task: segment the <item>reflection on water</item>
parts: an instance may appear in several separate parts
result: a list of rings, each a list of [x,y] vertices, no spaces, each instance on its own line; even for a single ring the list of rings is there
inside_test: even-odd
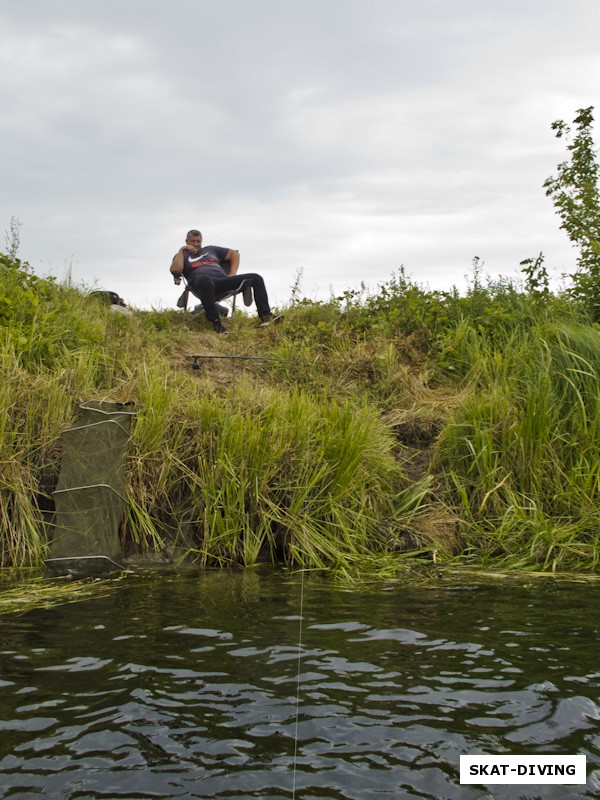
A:
[[[441,589],[388,586],[347,590],[326,579],[305,576],[301,660],[298,655],[301,576],[248,571],[197,575],[144,574],[125,580],[108,597],[0,618],[0,798],[291,798],[329,798],[571,798],[596,797],[600,792],[598,610],[600,588],[594,585],[548,584]],[[587,786],[460,786],[458,776],[460,754],[586,753],[589,776]]]

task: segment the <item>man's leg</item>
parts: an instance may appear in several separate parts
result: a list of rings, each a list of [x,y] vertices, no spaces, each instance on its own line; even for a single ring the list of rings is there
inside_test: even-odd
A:
[[[217,281],[209,275],[203,274],[199,269],[197,274],[194,275],[190,283],[192,290],[196,293],[200,300],[206,316],[209,321],[216,322],[220,320],[219,311],[215,299],[215,284]]]
[[[261,317],[270,315],[271,311],[264,281],[261,275],[254,273],[247,273],[215,279],[213,286],[213,303],[215,294],[217,295],[238,289],[244,281],[248,281],[252,287],[258,314]]]

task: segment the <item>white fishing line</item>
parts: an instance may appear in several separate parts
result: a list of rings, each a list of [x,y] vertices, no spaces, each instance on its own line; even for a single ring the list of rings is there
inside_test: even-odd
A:
[[[301,572],[300,612],[298,646],[297,671],[296,702],[294,742],[293,775],[292,800],[295,800],[296,788],[297,759],[298,747],[299,704],[300,700],[300,688],[302,645],[303,610],[304,590],[304,568]]]

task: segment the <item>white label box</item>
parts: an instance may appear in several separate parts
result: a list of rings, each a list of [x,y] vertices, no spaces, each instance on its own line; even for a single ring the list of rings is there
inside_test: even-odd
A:
[[[460,784],[586,784],[586,755],[515,755],[493,756],[482,754],[478,755],[460,755]]]

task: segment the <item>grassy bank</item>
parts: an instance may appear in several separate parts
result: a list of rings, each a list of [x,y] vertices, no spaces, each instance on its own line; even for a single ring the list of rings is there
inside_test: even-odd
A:
[[[202,564],[253,564],[261,560],[282,560],[308,566],[390,574],[418,562],[459,560],[536,570],[596,570],[599,551],[600,331],[577,306],[563,297],[528,292],[508,282],[486,283],[476,273],[467,295],[426,291],[399,273],[375,294],[356,290],[322,304],[293,297],[284,326],[260,330],[253,319],[239,314],[229,324],[230,336],[215,336],[202,319],[178,312],[137,312],[131,317],[118,315],[82,291],[33,276],[27,266],[2,256],[0,267],[0,538],[2,565],[36,565],[46,552],[43,520],[50,515],[61,455],[60,434],[74,419],[79,402],[93,398],[136,402],[139,409],[128,460],[128,513],[121,529],[124,553],[159,553],[168,559],[187,555]],[[190,369],[189,353],[262,356],[276,361],[205,360],[198,371]]]

